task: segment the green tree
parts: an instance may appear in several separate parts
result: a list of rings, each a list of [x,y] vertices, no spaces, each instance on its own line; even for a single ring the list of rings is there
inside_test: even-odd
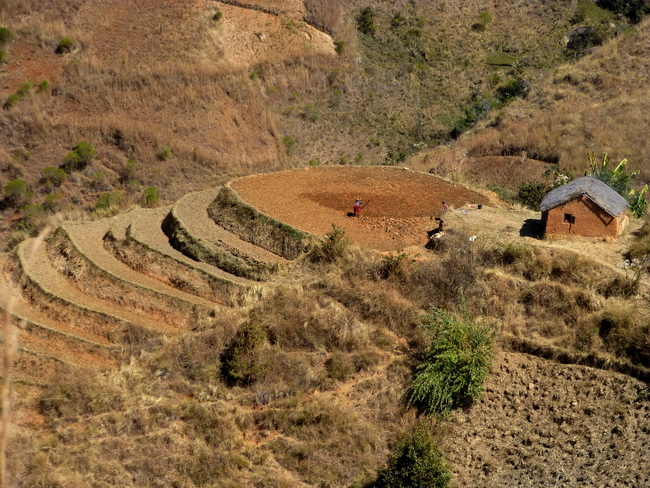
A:
[[[268,367],[268,361],[265,360],[264,351],[268,345],[268,336],[267,329],[257,314],[253,314],[238,332],[233,342],[224,353],[222,357],[222,372],[227,381],[236,384],[247,386],[258,380]]]
[[[430,427],[426,421],[418,424],[401,439],[393,456],[388,465],[379,475],[375,488],[444,488],[448,486],[451,479],[451,475],[442,453],[430,431]]]
[[[368,6],[361,10],[361,11],[356,18],[357,26],[360,32],[367,35],[375,35],[375,22],[376,12],[372,7]]]
[[[62,167],[65,171],[70,172],[76,170],[82,170],[89,164],[96,154],[94,147],[89,143],[81,141],[75,147],[67,156]]]
[[[410,396],[409,403],[417,406],[427,413],[445,415],[454,409],[471,405],[480,395],[491,364],[493,342],[496,336],[496,328],[481,321],[473,321],[464,307],[452,315],[438,308],[433,308],[431,313],[424,316],[425,322],[423,326],[431,336],[431,343],[428,351],[424,353],[423,358],[417,369]]]
[[[28,189],[26,182],[20,179],[16,179],[7,183],[4,190],[5,198],[8,204],[13,207],[21,207],[27,203],[32,193]]]

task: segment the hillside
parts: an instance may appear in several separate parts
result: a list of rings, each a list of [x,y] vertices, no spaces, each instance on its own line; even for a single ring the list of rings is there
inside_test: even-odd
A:
[[[643,221],[633,218],[630,231],[618,240],[538,240],[534,229],[540,214],[499,200],[553,168],[585,171],[588,153],[629,159],[629,168],[641,172],[634,185],[647,182],[645,126],[649,21],[599,8],[589,0],[516,2],[301,1],[113,0],[9,0],[0,6],[0,53],[0,148],[2,309],[9,311],[2,336],[6,347],[13,343],[10,322],[18,335],[9,375],[12,412],[6,455],[7,486],[185,486],[376,486],[406,435],[423,425],[439,447],[458,486],[646,486],[650,351]],[[432,419],[408,401],[416,368],[432,340],[423,326],[435,308],[491,326],[496,332],[491,369],[482,396],[470,406]],[[425,249],[426,235],[444,217],[447,232],[435,250]],[[368,202],[359,220],[347,216],[356,197]],[[631,245],[642,261],[640,267],[621,268]],[[568,33],[579,26],[588,34],[583,44],[570,45]],[[452,208],[442,215],[442,200]]]

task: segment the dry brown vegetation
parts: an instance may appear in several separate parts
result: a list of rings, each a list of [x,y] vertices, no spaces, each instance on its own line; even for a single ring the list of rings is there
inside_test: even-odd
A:
[[[460,307],[499,326],[497,357],[483,400],[435,429],[458,486],[554,485],[601,486],[605,472],[611,485],[646,486],[650,481],[646,460],[649,411],[650,328],[646,277],[571,244],[547,246],[524,239],[488,235],[471,244],[472,231],[458,227],[437,251],[375,253],[346,244],[315,251],[281,270],[271,283],[244,289],[212,314],[194,316],[184,333],[163,335],[134,328],[117,329],[126,338],[117,368],[87,369],[41,357],[21,356],[13,369],[31,373],[12,382],[12,422],[7,453],[7,476],[10,487],[202,486],[370,486],[393,453],[397,439],[419,421],[417,410],[405,406],[414,368],[429,339],[419,324],[431,305],[452,311]],[[575,2],[378,1],[375,35],[359,34],[355,19],[367,1],[260,1],[257,9],[242,8],[241,2],[158,1],[8,0],[0,4],[0,24],[15,33],[0,69],[0,103],[30,79],[34,86],[13,106],[0,110],[0,188],[18,177],[28,184],[25,201],[81,219],[111,215],[141,200],[144,187],[156,186],[167,204],[190,191],[215,186],[235,176],[313,165],[398,164],[442,175],[455,182],[508,186],[539,178],[547,162],[582,173],[588,152],[609,153],[614,161],[626,157],[648,182],[646,136],[648,20],[632,27],[617,19],[617,36],[583,57],[567,56],[561,37],[580,22]],[[467,108],[516,75],[507,61],[515,59],[531,87],[528,96],[494,111],[455,141],[449,135]],[[86,169],[68,174],[50,208],[44,203],[53,190],[41,180],[43,168],[60,166],[79,141],[91,142],[98,153]],[[33,209],[2,203],[2,240],[8,250],[45,225],[42,217],[24,219]],[[644,227],[628,253],[647,269],[647,231]],[[124,201],[97,209],[98,197],[120,191]],[[152,274],[165,272],[163,258],[148,256]],[[56,53],[62,36],[75,41],[70,53]],[[32,288],[24,289],[31,304],[44,299]],[[489,12],[493,21],[476,28],[481,12]],[[57,336],[40,332],[54,346]]]
[[[500,368],[522,355],[507,352],[521,350],[576,363],[626,371],[629,375],[647,375],[650,352],[641,347],[647,340],[646,300],[602,295],[614,277],[611,268],[571,252],[519,243],[486,240],[473,246],[464,235],[450,236],[450,245],[428,260],[382,256],[355,248],[340,247],[338,261],[296,263],[291,282],[277,286],[263,299],[195,323],[185,334],[143,350],[118,368],[103,372],[64,371],[35,397],[42,424],[40,436],[22,420],[14,431],[8,461],[10,477],[19,486],[148,486],[177,483],[183,486],[318,486],[365,486],[385,464],[396,436],[414,424],[417,411],[406,408],[405,401],[417,352],[427,347],[427,337],[419,326],[421,313],[432,304],[451,310],[462,305],[474,314],[500,324]],[[482,448],[486,466],[477,475],[460,454],[465,448],[455,431],[467,429],[460,426],[441,436],[454,471],[465,486],[502,479],[511,468],[495,459],[502,444]],[[610,402],[610,390],[600,382],[601,376],[620,383],[633,408],[620,403],[621,419],[640,407],[645,414],[637,417],[627,439],[636,445],[648,418],[643,384],[621,374],[600,372],[581,387],[580,401],[597,387]],[[538,419],[539,432],[522,441],[526,447],[541,442],[546,424],[582,423],[590,430],[605,421],[596,397],[589,399],[589,414],[563,412],[564,419]],[[490,382],[486,399],[477,409],[485,413],[487,422],[498,422],[491,406],[504,391]],[[535,465],[509,457],[525,479],[541,476]],[[227,364],[246,372],[244,383],[230,382],[223,372]],[[570,480],[579,479],[587,466],[562,471]],[[630,463],[644,453],[638,450],[628,454]],[[539,371],[557,366],[534,362]],[[576,431],[565,442],[582,442]],[[541,451],[522,454],[537,459]],[[594,452],[596,463],[604,462],[602,455]],[[254,328],[264,333],[251,340]],[[27,399],[18,405],[29,412]],[[519,422],[508,429],[525,429]],[[238,353],[235,344],[248,345]],[[235,364],[233,354],[243,354]],[[477,430],[462,435],[478,436]],[[640,469],[636,477],[648,476]]]

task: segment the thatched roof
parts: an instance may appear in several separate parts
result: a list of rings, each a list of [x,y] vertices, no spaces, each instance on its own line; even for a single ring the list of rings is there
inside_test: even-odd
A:
[[[623,197],[600,180],[590,176],[584,176],[557,188],[545,195],[540,205],[541,211],[546,211],[566,203],[579,197],[585,195],[598,205],[609,214],[614,217],[623,213],[628,206],[628,202]]]

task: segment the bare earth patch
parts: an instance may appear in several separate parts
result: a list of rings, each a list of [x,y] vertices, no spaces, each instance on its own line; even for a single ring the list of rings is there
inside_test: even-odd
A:
[[[332,224],[343,229],[354,244],[384,252],[399,250],[422,252],[427,240],[427,232],[437,227],[436,217],[444,218],[446,231],[475,236],[479,239],[493,239],[500,240],[523,239],[530,244],[572,250],[609,266],[619,267],[634,232],[643,223],[638,219],[631,219],[629,229],[615,241],[593,238],[573,238],[542,240],[541,214],[532,210],[507,208],[492,194],[482,194],[431,175],[393,167],[328,166],[249,176],[232,182],[232,187],[247,202],[263,212],[295,227],[317,235],[324,235],[332,229]],[[356,198],[369,202],[358,219],[349,216]],[[442,200],[448,203],[450,210],[443,215]]]
[[[343,229],[354,244],[382,251],[388,251],[424,245],[427,239],[427,231],[437,227],[435,217],[440,216],[443,210],[441,202],[446,201],[450,206],[461,207],[488,203],[488,197],[459,185],[447,182],[434,176],[393,167],[321,167],[250,176],[233,182],[232,187],[243,199],[263,212],[297,228],[319,235],[324,235],[332,229],[332,224]],[[353,203],[358,197],[367,203],[358,219],[347,215],[353,211]]]

